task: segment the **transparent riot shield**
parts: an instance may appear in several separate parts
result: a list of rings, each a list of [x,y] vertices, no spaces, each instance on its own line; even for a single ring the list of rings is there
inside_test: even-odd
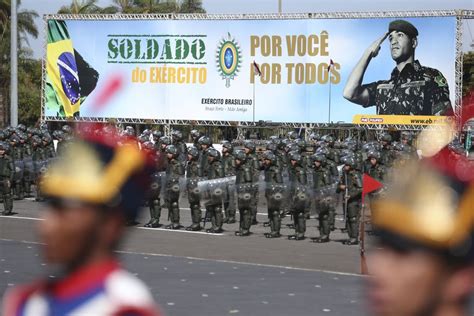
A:
[[[294,187],[294,191],[292,199],[293,205],[293,209],[296,211],[301,212],[303,211],[310,206],[311,192],[307,186],[298,183],[294,183],[293,185]]]
[[[270,183],[266,183],[265,195],[267,199],[268,208],[271,209],[281,209],[287,195],[286,194],[287,186],[283,184]]]
[[[151,177],[151,181],[150,190],[149,195],[150,193],[150,199],[156,199],[160,198],[160,196],[162,189],[163,183],[163,179],[161,179],[165,177],[165,173],[163,172],[155,172]]]
[[[335,206],[337,202],[338,196],[336,192],[337,184],[338,183],[333,183],[333,184],[325,186],[320,188],[314,189],[312,189],[311,195],[314,200],[318,209],[318,206]]]
[[[198,189],[200,194],[201,200],[205,205],[213,205],[222,204],[227,198],[227,189],[229,185],[235,184],[236,176],[226,177],[208,180],[198,181]]]
[[[23,161],[24,161],[24,172],[25,180],[28,181],[34,181],[35,177],[34,163],[33,162],[32,157],[25,157]]]
[[[24,171],[24,161],[22,160],[15,160],[14,163],[14,168],[15,168],[14,172],[13,181],[19,181],[23,179]]]
[[[238,208],[240,211],[245,210],[249,210],[251,206],[253,189],[254,185],[251,183],[246,183],[244,184],[240,184],[236,185],[237,196],[237,200]]]

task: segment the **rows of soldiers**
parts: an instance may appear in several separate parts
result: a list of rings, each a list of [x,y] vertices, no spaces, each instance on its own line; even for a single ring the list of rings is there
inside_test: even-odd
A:
[[[300,139],[295,131],[288,133],[287,138],[272,136],[266,143],[263,151],[258,151],[254,141],[248,140],[240,144],[223,141],[221,152],[214,148],[210,138],[196,130],[191,131],[192,145],[187,147],[181,132],[177,130],[172,131],[171,136],[162,136],[160,132],[146,130],[139,138],[142,148],[156,152],[156,163],[160,172],[156,175],[147,203],[150,209],[150,221],[144,226],[155,228],[161,226],[161,197],[164,197],[164,206],[169,209],[169,229],[181,229],[179,200],[181,191],[186,192],[191,212],[192,224],[185,230],[198,231],[203,229],[202,223],[211,222],[211,228],[206,229],[207,233],[219,233],[223,231],[223,225],[235,223],[237,210],[239,211],[239,230],[234,233],[238,236],[250,236],[251,225],[257,225],[257,208],[262,188],[266,200],[268,221],[263,225],[271,229],[265,236],[271,238],[281,237],[281,219],[290,214],[293,220],[294,234],[287,237],[292,240],[304,240],[306,231],[306,222],[310,217],[310,210],[315,208],[319,224],[319,237],[311,239],[315,242],[324,243],[330,241],[330,234],[335,228],[335,215],[339,192],[342,198],[346,228],[349,238],[346,243],[350,245],[358,244],[359,220],[361,207],[362,173],[366,173],[383,182],[386,171],[396,160],[402,163],[416,154],[410,144],[412,135],[403,132],[400,143],[393,143],[390,134],[383,135],[380,142],[366,142],[362,144],[351,138],[338,142],[330,135],[311,134],[309,143]],[[202,215],[201,204],[207,213]]]
[[[257,208],[262,192],[266,201],[268,221],[262,224],[270,230],[264,235],[268,238],[281,238],[282,217],[291,216],[294,233],[288,237],[293,240],[305,240],[306,224],[312,209],[317,214],[319,237],[311,239],[315,242],[324,243],[329,241],[331,232],[335,229],[336,209],[341,200],[348,237],[347,244],[357,244],[362,190],[362,173],[367,173],[374,178],[383,182],[387,169],[396,161],[401,163],[415,155],[409,133],[402,133],[401,142],[393,143],[390,134],[382,135],[381,141],[361,142],[351,138],[338,142],[330,135],[311,134],[308,141],[302,140],[296,132],[289,132],[285,138],[273,136],[263,144],[252,140],[240,142],[222,141],[221,152],[215,148],[210,138],[193,129],[190,134],[192,145],[188,147],[181,131],[173,130],[170,136],[163,136],[159,130],[145,130],[138,138],[137,146],[154,154],[158,171],[145,201],[150,210],[150,221],[144,225],[151,228],[160,227],[162,206],[168,209],[168,229],[182,229],[179,204],[181,194],[185,193],[190,205],[192,224],[184,229],[191,231],[201,231],[210,222],[207,233],[222,233],[224,224],[239,223],[239,230],[234,233],[238,236],[250,236],[252,226],[257,224]],[[36,188],[48,164],[74,136],[71,126],[65,125],[60,129],[50,133],[44,124],[39,128],[27,128],[21,124],[15,128],[9,127],[0,132],[0,182],[4,207],[3,215],[11,215],[13,207],[13,199],[19,200],[28,197],[34,197],[38,202],[44,199]],[[123,138],[136,139],[134,129],[128,125],[121,133]],[[114,132],[114,128],[109,126],[100,131],[105,134]]]
[[[33,197],[39,202],[43,199],[37,185],[49,162],[56,157],[57,151],[61,151],[61,145],[64,141],[72,139],[72,128],[66,125],[60,130],[50,133],[45,123],[38,128],[27,127],[20,123],[16,128],[10,127],[0,131],[0,182],[1,198],[4,204],[4,209],[1,215],[11,215],[13,211],[13,200],[20,200]],[[54,147],[54,140],[58,141],[58,148]]]

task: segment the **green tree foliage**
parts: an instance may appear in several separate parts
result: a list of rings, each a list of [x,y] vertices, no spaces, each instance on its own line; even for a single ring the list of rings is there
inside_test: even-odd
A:
[[[18,98],[19,108],[18,110],[19,122],[29,126],[34,125],[38,120],[40,116],[41,94],[41,74],[42,68],[41,61],[32,59],[22,58],[19,63],[19,81]]]
[[[72,0],[71,4],[67,6],[63,6],[59,9],[58,13],[61,14],[87,14],[100,13],[102,9],[97,5],[97,0]]]
[[[0,0],[0,89],[0,119],[0,125],[6,125],[8,121],[8,111],[10,102],[9,98],[10,82],[10,24],[11,0]],[[38,15],[35,11],[27,10],[20,10],[18,13],[18,28],[19,46],[18,50],[19,60],[19,90],[24,89],[29,89],[34,90],[33,84],[37,86],[41,86],[41,76],[35,77],[29,81],[22,77],[27,74],[21,70],[24,59],[31,57],[31,50],[26,36],[32,36],[37,39],[38,34],[38,30],[34,22]],[[39,113],[40,103],[32,105],[37,109],[35,111]],[[20,98],[19,100],[19,106],[22,106]],[[22,2],[18,0],[18,7]],[[22,121],[22,116],[19,120]]]

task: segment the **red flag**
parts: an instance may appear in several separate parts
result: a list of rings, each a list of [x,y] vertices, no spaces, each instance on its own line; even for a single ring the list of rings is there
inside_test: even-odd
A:
[[[364,173],[363,178],[363,190],[362,194],[365,195],[368,193],[372,192],[382,187],[384,185],[368,175],[369,174]]]
[[[258,65],[254,60],[253,62],[254,70],[256,75],[261,76],[261,74],[262,74],[260,69]]]
[[[330,70],[334,65],[334,63],[332,59],[330,59],[330,63],[327,69],[328,73]]]

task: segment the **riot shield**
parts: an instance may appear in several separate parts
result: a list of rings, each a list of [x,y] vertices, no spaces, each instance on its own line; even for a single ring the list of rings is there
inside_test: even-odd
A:
[[[251,206],[252,195],[253,189],[253,184],[251,183],[245,183],[247,184],[242,184],[236,185],[237,197],[238,208],[240,211],[245,210],[249,210]]]
[[[197,178],[188,178],[186,184],[186,189],[188,196],[188,200],[191,202],[196,202],[200,201],[201,196],[201,192],[199,187],[198,186],[199,179]]]
[[[227,187],[235,183],[236,176],[230,176],[232,177],[227,177],[208,180],[198,181],[198,189],[201,195],[201,201],[206,205],[213,205],[220,204],[227,199]]]
[[[298,184],[299,183],[294,183],[293,204],[293,209],[300,212],[305,210],[310,204],[311,192],[306,185]]]
[[[168,199],[168,201],[175,201],[179,200],[179,197],[181,189],[180,181],[180,177],[171,177],[167,176],[166,183],[166,192]]]
[[[286,197],[285,190],[286,192],[286,187],[284,184],[266,183],[266,188],[265,193],[267,200],[268,208],[271,209],[280,209],[283,205],[283,203]]]
[[[14,168],[15,168],[14,172],[13,181],[19,181],[23,179],[24,169],[24,164],[23,160],[15,160],[14,163]]]
[[[165,172],[155,172],[151,177],[151,182],[149,196],[150,194],[150,199],[156,199],[160,198],[161,190],[162,190],[163,180],[162,178],[165,177]]]
[[[313,199],[314,199],[317,206],[326,206],[335,205],[337,201],[337,195],[336,193],[337,183],[334,183],[320,188],[314,189],[312,190],[311,194]]]
[[[24,172],[25,180],[30,181],[34,181],[35,179],[35,170],[33,161],[31,157],[27,157],[23,159],[24,163]]]

